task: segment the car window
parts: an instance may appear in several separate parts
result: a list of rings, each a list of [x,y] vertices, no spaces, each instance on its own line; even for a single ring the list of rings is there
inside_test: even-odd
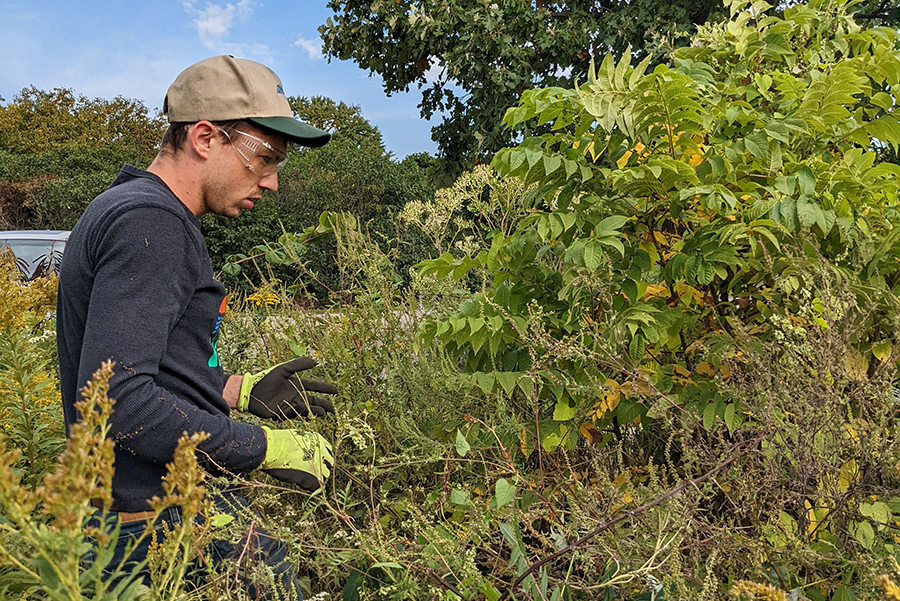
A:
[[[0,237],[0,247],[6,246],[11,249],[17,260],[17,266],[27,280],[37,276],[57,272],[65,245],[65,241],[59,240],[6,240]]]

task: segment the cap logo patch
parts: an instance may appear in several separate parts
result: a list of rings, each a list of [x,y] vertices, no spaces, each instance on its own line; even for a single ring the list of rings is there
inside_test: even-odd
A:
[[[281,95],[283,96],[285,95],[283,89],[282,84],[281,86],[280,84],[276,86],[276,93]]]

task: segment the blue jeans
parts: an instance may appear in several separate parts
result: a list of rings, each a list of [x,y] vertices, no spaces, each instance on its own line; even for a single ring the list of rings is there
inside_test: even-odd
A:
[[[240,561],[242,568],[250,564],[263,564],[266,568],[264,577],[257,583],[249,572],[257,572],[252,570],[243,570],[242,580],[251,600],[302,601],[303,596],[293,568],[287,561],[287,546],[254,524],[236,545],[228,540],[214,540],[194,567],[189,581],[192,586],[201,586],[204,580],[203,575],[210,572],[213,567],[227,560]],[[248,513],[247,499],[233,490],[227,489],[212,494],[211,497],[219,513],[232,515],[238,523],[246,521]],[[108,574],[122,563],[127,547],[139,539],[144,532],[146,524],[143,520],[122,524],[114,555],[106,570]],[[162,512],[154,525],[157,541],[162,542],[165,533],[163,523],[171,529],[182,522],[181,508],[169,507]],[[151,536],[145,536],[129,554],[125,569],[145,560],[152,540]],[[136,575],[149,584],[150,574],[146,564]],[[88,526],[100,527],[99,513],[89,519]],[[111,530],[117,519],[117,512],[109,512],[110,525],[106,529]],[[94,556],[85,559],[93,562]],[[271,582],[277,584],[273,588]]]

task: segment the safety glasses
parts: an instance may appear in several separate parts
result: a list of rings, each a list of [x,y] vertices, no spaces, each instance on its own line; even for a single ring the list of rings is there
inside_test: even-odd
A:
[[[280,152],[267,142],[257,137],[239,130],[233,129],[229,131],[221,128],[216,129],[228,138],[235,150],[243,160],[244,165],[251,171],[261,176],[265,176],[277,173],[287,163],[287,154]],[[240,135],[236,140],[231,134]]]

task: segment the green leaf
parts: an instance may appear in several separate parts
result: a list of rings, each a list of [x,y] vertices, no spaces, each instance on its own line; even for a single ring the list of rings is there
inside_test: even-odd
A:
[[[545,436],[541,442],[542,448],[548,453],[552,453],[557,450],[561,442],[561,438],[558,434],[554,433],[550,433]]]
[[[232,277],[238,275],[241,271],[241,265],[234,263],[225,263],[222,268],[222,271],[225,275],[232,276]]]
[[[461,430],[457,429],[456,438],[456,451],[459,456],[465,457],[471,448]]]
[[[717,412],[717,402],[713,401],[709,401],[704,408],[703,417],[703,427],[707,430],[711,430],[714,425]]]
[[[481,585],[481,592],[484,594],[487,601],[499,601],[502,595],[487,579],[483,579]]]
[[[869,550],[872,548],[875,538],[875,533],[871,524],[867,521],[857,522],[854,534],[857,541],[865,548]]]
[[[621,215],[613,215],[602,220],[594,229],[594,234],[598,236],[607,235],[617,231],[626,223],[631,219],[627,216]]]
[[[856,601],[857,595],[854,589],[845,585],[838,585],[835,589],[830,601]]]
[[[755,133],[745,138],[744,142],[746,150],[754,157],[767,160],[769,151],[769,144],[767,136],[764,132],[755,132]]]
[[[585,266],[590,270],[594,271],[607,260],[606,254],[602,249],[600,244],[596,241],[588,241],[583,248],[583,258]]]
[[[575,416],[576,410],[574,407],[570,406],[567,400],[560,400],[555,406],[553,416],[554,421],[569,421]]]
[[[733,433],[735,429],[735,403],[729,403],[725,408],[724,417],[724,421],[728,429],[729,433]]]
[[[501,478],[495,483],[495,501],[498,509],[507,505],[514,501],[516,494],[516,487],[505,479]]]
[[[516,387],[520,374],[516,372],[495,372],[496,379],[506,393],[510,394]]]
[[[622,290],[625,294],[632,302],[636,302],[638,297],[638,288],[637,284],[634,280],[630,279],[626,279],[622,285]]]
[[[810,168],[805,166],[795,173],[800,189],[801,195],[810,197],[815,194],[816,184],[816,180]]]

